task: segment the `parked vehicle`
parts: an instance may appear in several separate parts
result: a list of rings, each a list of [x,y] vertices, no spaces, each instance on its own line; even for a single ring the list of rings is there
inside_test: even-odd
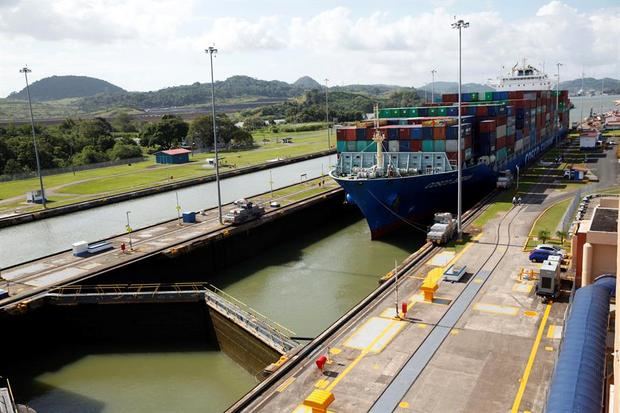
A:
[[[507,189],[511,187],[513,183],[513,176],[511,171],[509,170],[503,170],[505,171],[500,171],[498,178],[497,177],[496,187],[500,189]]]
[[[533,262],[542,262],[548,259],[549,256],[554,255],[561,255],[557,252],[543,249],[534,249],[529,255],[529,260]]]
[[[436,244],[444,244],[448,242],[453,236],[456,230],[456,223],[453,218],[451,213],[444,212],[442,213],[434,213],[434,223],[431,227],[427,234],[427,240]]]
[[[239,207],[234,208],[224,215],[223,219],[225,223],[230,223],[236,225],[249,221],[256,219],[263,215],[265,212],[264,208],[258,206],[249,201],[243,200],[234,201],[233,203]]]
[[[566,254],[565,250],[564,250],[559,247],[555,245],[549,244],[538,244],[535,249],[544,250],[548,251],[555,252],[563,258],[564,258]]]

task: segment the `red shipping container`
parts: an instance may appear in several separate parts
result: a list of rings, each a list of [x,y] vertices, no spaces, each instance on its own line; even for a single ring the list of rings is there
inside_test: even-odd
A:
[[[410,128],[401,128],[403,127],[399,128],[399,139],[402,140],[410,140]]]
[[[446,103],[453,103],[458,102],[458,94],[454,93],[450,94],[443,94],[442,97],[442,101]]]
[[[458,161],[458,152],[446,152],[446,157],[447,155],[448,160],[454,161]],[[461,150],[461,160],[464,161],[465,159],[465,154],[463,150]]]
[[[492,132],[496,130],[496,121],[494,120],[486,120],[480,122],[480,132]]]
[[[507,121],[507,117],[505,115],[501,115],[496,117],[496,122],[497,126],[499,126],[506,125]]]
[[[366,129],[366,140],[372,140],[374,136],[375,130],[376,129],[371,127]]]
[[[444,126],[437,126],[433,127],[433,139],[436,140],[445,140],[446,138],[446,127]]]
[[[506,145],[506,137],[498,137],[496,140],[496,149],[501,149],[505,147]]]
[[[509,99],[523,99],[523,91],[509,91]]]
[[[476,115],[479,116],[488,116],[488,107],[486,106],[477,106],[476,109]]]
[[[464,138],[464,145],[465,149],[473,147],[472,146],[472,139],[471,135],[469,135]]]
[[[345,130],[341,128],[338,128],[336,131],[337,137],[337,141],[345,141]]]
[[[410,146],[410,151],[415,152],[421,152],[422,150],[422,141],[420,140],[413,140],[409,142]]]
[[[341,129],[344,131],[344,141],[355,141],[356,139],[356,128],[352,127],[348,128]]]

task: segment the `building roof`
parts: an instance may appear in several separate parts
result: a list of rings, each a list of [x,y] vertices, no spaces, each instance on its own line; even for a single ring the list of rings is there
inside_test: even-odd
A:
[[[177,149],[173,149],[162,151],[159,152],[164,154],[168,155],[177,155],[191,153],[191,151],[186,149],[178,148]]]
[[[590,229],[592,231],[609,232],[613,233],[617,232],[618,218],[618,209],[610,208],[603,208],[599,207],[595,210]]]

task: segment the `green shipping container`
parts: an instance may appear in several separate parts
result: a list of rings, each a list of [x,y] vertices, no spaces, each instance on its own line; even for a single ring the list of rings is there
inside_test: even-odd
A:
[[[346,152],[347,150],[347,142],[345,141],[337,141],[337,151],[340,152]]]
[[[433,143],[433,148],[434,152],[445,152],[446,148],[446,145],[445,140],[434,140]]]
[[[493,92],[491,91],[489,92],[485,92],[484,95],[484,100],[487,101],[493,101]]]
[[[373,153],[377,151],[377,146],[376,142],[372,141],[365,141],[369,144],[368,145],[366,148],[365,152],[373,152]]]
[[[501,161],[507,158],[507,148],[503,148],[496,151],[496,161]]]
[[[422,143],[422,151],[425,152],[433,152],[434,150],[434,141],[432,140],[423,140]]]
[[[389,116],[389,109],[380,109],[379,112],[379,118],[388,118]]]
[[[408,117],[418,117],[418,112],[417,108],[409,108],[408,111]]]
[[[357,151],[357,141],[346,141],[346,151],[350,152],[354,152]]]
[[[360,152],[365,150],[368,145],[368,142],[370,141],[365,141],[365,140],[363,141],[356,141],[356,151]]]
[[[445,107],[439,107],[438,110],[438,115],[441,116],[446,116],[447,114],[447,108]]]
[[[432,107],[428,109],[429,116],[438,116],[438,108],[434,107]]]

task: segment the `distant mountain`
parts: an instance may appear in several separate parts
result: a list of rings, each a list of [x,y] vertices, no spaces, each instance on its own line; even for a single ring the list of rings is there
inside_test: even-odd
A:
[[[30,85],[30,91],[32,100],[39,101],[47,101],[68,98],[88,97],[103,93],[106,94],[113,94],[126,92],[125,90],[104,80],[85,76],[69,76],[55,76],[49,77],[36,81]],[[6,99],[27,100],[27,93],[25,88],[18,92],[12,92]]]
[[[604,92],[610,94],[620,94],[620,80],[611,78],[597,79],[589,77],[583,79],[583,92],[587,93],[591,91],[596,93],[600,93],[602,87],[604,87]],[[560,82],[560,89],[564,89],[569,90],[569,93],[573,95],[577,93],[582,87],[582,78]]]
[[[456,93],[458,90],[458,83],[456,82],[438,81],[434,83],[434,92],[439,94],[448,93]],[[476,83],[467,83],[462,85],[461,89],[462,93],[481,92],[494,91],[495,89],[487,85],[480,84]],[[425,91],[431,93],[433,86],[429,83],[419,88],[418,90],[423,93]]]
[[[80,104],[81,108],[87,111],[97,110],[97,108],[108,107],[117,105],[142,109],[159,108],[193,105],[208,105],[211,101],[211,83],[196,83],[189,85],[184,85],[171,87],[149,92],[127,92],[113,95],[105,94],[84,98]],[[215,81],[215,91],[216,101],[244,98],[269,98],[282,101],[302,94],[304,89],[282,81],[268,81],[256,79],[248,76],[233,76],[223,81]]]
[[[303,90],[321,89],[322,85],[312,78],[308,76],[303,76],[294,82],[292,85],[298,88],[305,89]]]

